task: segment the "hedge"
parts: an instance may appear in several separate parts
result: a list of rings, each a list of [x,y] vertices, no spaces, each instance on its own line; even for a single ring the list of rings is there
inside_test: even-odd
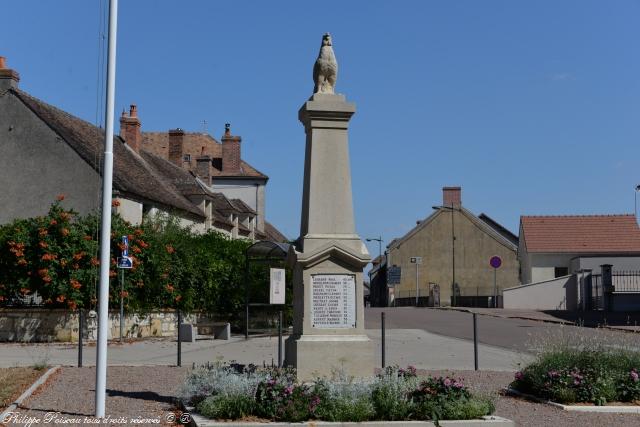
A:
[[[121,299],[116,260],[122,249],[121,236],[127,235],[129,239],[129,253],[133,260],[133,268],[126,271],[122,294],[127,310],[140,312],[171,308],[188,312],[198,310],[213,312],[222,317],[234,318],[241,314],[244,301],[244,251],[252,243],[244,240],[233,240],[215,231],[197,234],[182,226],[172,217],[145,217],[141,226],[135,226],[122,219],[118,214],[112,214],[110,282],[110,304],[115,304]],[[41,297],[45,306],[53,308],[95,308],[100,265],[98,236],[100,219],[96,213],[83,216],[63,207],[64,196],[60,194],[45,216],[16,220],[0,227],[0,305],[13,305],[36,293]],[[268,266],[256,265],[251,268],[251,293],[261,299],[268,289]]]

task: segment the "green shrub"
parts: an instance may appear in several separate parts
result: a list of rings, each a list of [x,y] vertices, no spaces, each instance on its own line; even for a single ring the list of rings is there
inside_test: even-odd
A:
[[[441,413],[441,420],[467,420],[479,418],[483,416],[489,415],[495,411],[495,407],[491,399],[486,397],[470,397],[465,399],[451,400],[444,402]]]
[[[117,304],[122,294],[126,310],[140,313],[162,309],[179,309],[185,312],[200,310],[231,320],[241,316],[245,295],[244,283],[245,265],[244,252],[251,242],[243,240],[234,240],[214,231],[198,234],[182,226],[176,218],[166,215],[145,216],[140,226],[135,226],[125,221],[117,214],[112,215],[109,300],[111,304]],[[96,297],[100,265],[98,240],[101,217],[95,213],[82,216],[64,206],[64,196],[60,195],[44,216],[17,220],[0,226],[0,305],[19,305],[23,299],[37,293],[46,308],[90,309],[98,306]],[[256,264],[250,267],[250,292],[256,302],[266,301],[268,289],[268,265]],[[129,253],[133,261],[133,268],[125,271],[122,292],[116,262],[123,248],[121,238],[126,235],[129,240]]]
[[[411,401],[408,397],[408,390],[405,381],[388,378],[383,379],[373,386],[371,396],[377,419],[394,421],[407,420],[411,417],[413,410],[413,406]]]
[[[236,419],[252,415],[277,421],[298,422],[316,419],[334,422],[362,422],[372,420],[390,421],[397,420],[431,420],[435,421],[447,419],[471,419],[491,414],[494,409],[492,402],[486,398],[472,396],[459,379],[448,378],[416,377],[415,369],[400,370],[396,367],[386,370],[378,377],[364,380],[338,375],[330,379],[318,379],[312,383],[300,384],[295,377],[295,371],[290,369],[275,369],[216,364],[212,367],[199,367],[189,374],[180,393],[181,399],[195,405],[200,413],[215,419]]]
[[[216,419],[239,419],[250,415],[255,412],[255,401],[252,397],[240,394],[234,395],[215,395],[207,398],[198,404],[197,408],[198,412],[209,418]]]
[[[596,345],[579,347],[555,345],[548,350],[542,352],[534,362],[516,374],[515,380],[511,385],[514,389],[543,398],[563,403],[585,402],[600,405],[613,401],[628,401],[640,398],[640,383],[637,371],[640,367],[640,352],[629,349]]]
[[[376,413],[371,400],[363,397],[354,400],[338,398],[329,398],[321,401],[315,412],[316,418],[331,422],[362,422],[374,419]]]

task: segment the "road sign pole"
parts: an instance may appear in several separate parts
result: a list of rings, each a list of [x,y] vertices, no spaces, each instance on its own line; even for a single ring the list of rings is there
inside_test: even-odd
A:
[[[477,317],[476,313],[472,313],[473,317],[473,333],[474,355],[474,368],[476,372],[478,369],[478,349],[477,328]]]
[[[177,324],[178,328],[177,335],[177,366],[180,367],[182,366],[181,359],[181,343],[182,339],[181,330],[182,320],[181,311],[177,309]]]
[[[497,268],[494,268],[494,308],[497,308]]]
[[[419,301],[419,273],[418,264],[417,261],[415,265],[416,267],[416,293],[415,306],[418,307]]]
[[[282,333],[283,313],[281,309],[278,313],[278,368],[283,367],[282,348]]]
[[[386,365],[385,356],[386,345],[385,328],[385,312],[381,312],[381,363],[382,369],[384,369]]]
[[[83,355],[82,356],[83,346],[83,310],[81,307],[78,311],[79,326],[78,331],[78,367],[82,367]]]
[[[496,255],[496,256],[491,257],[490,261],[489,262],[490,266],[494,269],[494,281],[493,304],[493,308],[497,308],[498,306],[497,299],[498,295],[497,286],[497,269],[501,267],[502,261],[500,257]]]
[[[120,324],[120,337],[119,339],[121,343],[123,339],[124,323],[124,306],[123,302],[124,282],[124,269],[119,269],[121,270],[120,277],[120,320],[119,318]]]

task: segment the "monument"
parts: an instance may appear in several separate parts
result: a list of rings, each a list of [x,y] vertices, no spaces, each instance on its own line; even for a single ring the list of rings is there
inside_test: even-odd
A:
[[[305,127],[306,143],[300,237],[289,252],[289,262],[293,269],[293,294],[294,316],[293,333],[286,341],[286,364],[297,368],[298,377],[304,381],[319,375],[329,375],[340,368],[352,376],[371,376],[374,369],[373,345],[364,331],[363,267],[371,260],[367,249],[355,230],[353,210],[348,143],[348,123],[355,111],[355,105],[346,101],[344,95],[334,93],[338,68],[329,33],[323,36],[319,55],[313,69],[314,93],[299,110],[299,119]]]

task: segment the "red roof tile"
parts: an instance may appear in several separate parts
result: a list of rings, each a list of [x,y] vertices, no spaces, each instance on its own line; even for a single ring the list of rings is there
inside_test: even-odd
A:
[[[222,155],[222,144],[208,134],[193,132],[184,132],[183,154],[190,154],[192,158],[202,155],[208,155],[214,159],[221,159]],[[166,159],[169,159],[169,136],[168,132],[142,132],[142,147],[146,150]],[[223,172],[217,163],[214,161],[211,173],[215,177],[236,177],[268,179],[266,175],[256,169],[243,160],[241,160],[240,171],[234,172]]]
[[[630,214],[618,215],[562,216],[521,216],[521,234],[520,239],[524,239],[527,252],[537,252],[552,253],[556,252],[573,253],[623,253],[640,252],[640,229],[637,224],[635,216]]]

